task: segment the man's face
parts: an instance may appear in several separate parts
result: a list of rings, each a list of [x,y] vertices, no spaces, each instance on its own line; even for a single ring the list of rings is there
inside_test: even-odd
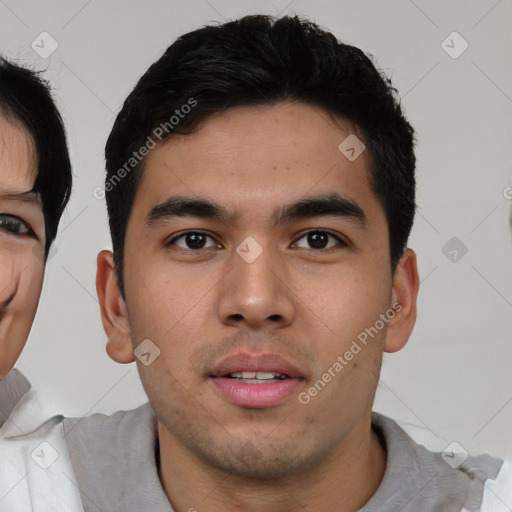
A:
[[[34,183],[36,168],[33,145],[25,132],[0,114],[0,379],[6,376],[13,367],[21,352],[28,337],[36,311],[43,281],[44,265],[45,228],[41,202],[39,198],[30,192]]]
[[[387,322],[357,350],[352,342],[391,308],[392,293],[388,233],[384,211],[370,186],[366,151],[353,160],[353,151],[343,154],[337,147],[350,135],[361,135],[350,122],[333,120],[325,111],[302,104],[283,103],[272,107],[235,107],[206,121],[194,134],[176,137],[149,152],[126,231],[124,266],[127,316],[134,349],[144,340],[142,362],[138,361],[141,380],[158,419],[161,442],[178,442],[201,460],[217,468],[250,477],[283,476],[318,463],[335,449],[370,414],[388,328]],[[306,215],[275,224],[274,212],[297,201],[337,194],[352,204],[343,215]],[[175,196],[213,201],[235,215],[236,221],[174,215],[172,205],[165,202]],[[264,383],[228,376],[246,370],[285,373],[291,378]],[[330,379],[311,393],[307,392],[331,368]],[[343,357],[350,350],[354,358]]]

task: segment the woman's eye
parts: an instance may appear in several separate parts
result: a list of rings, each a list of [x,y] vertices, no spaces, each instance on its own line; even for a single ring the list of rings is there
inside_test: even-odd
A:
[[[213,239],[209,236],[204,233],[198,232],[188,232],[184,233],[169,241],[167,245],[171,245],[175,244],[179,247],[183,249],[187,249],[198,250],[217,245],[214,243],[209,246],[204,245],[207,238]],[[182,241],[184,245],[176,243],[178,240]]]
[[[303,235],[299,240],[305,239],[310,246],[309,248],[324,250],[329,249],[337,245],[344,247],[348,245],[342,239],[335,235],[331,233],[324,231],[318,230],[314,230],[316,231],[311,231]],[[328,243],[329,237],[335,240],[338,243],[327,247],[326,245]]]
[[[8,232],[9,234],[21,236],[26,235],[35,236],[35,234],[31,227],[24,221],[18,217],[6,214],[0,214],[0,230]]]

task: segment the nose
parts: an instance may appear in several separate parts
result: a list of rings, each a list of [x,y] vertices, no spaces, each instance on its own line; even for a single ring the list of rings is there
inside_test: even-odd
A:
[[[296,305],[290,279],[283,260],[273,249],[266,248],[254,260],[242,257],[239,253],[233,251],[231,269],[221,283],[218,307],[218,313],[221,320],[225,324],[238,326],[242,324],[253,329],[262,329],[270,326],[285,327],[293,323],[296,312]]]

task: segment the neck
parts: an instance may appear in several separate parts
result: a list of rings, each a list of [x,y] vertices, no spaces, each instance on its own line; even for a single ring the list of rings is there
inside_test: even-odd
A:
[[[242,510],[246,512],[287,512],[294,509],[301,509],[310,512],[333,510],[340,512],[354,512],[363,506],[373,495],[382,481],[386,465],[386,452],[377,435],[371,428],[371,415],[368,414],[358,422],[351,432],[329,456],[318,465],[303,472],[274,480],[255,480],[224,472],[207,464],[186,448],[159,422],[158,427],[160,450],[159,474],[164,491],[176,512],[229,512]]]

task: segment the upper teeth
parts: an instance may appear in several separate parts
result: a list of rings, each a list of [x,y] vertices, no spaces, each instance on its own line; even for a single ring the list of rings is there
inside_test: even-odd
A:
[[[263,380],[284,377],[285,375],[279,373],[271,372],[237,372],[232,374],[231,372],[230,377],[236,378],[249,379],[259,379]]]

